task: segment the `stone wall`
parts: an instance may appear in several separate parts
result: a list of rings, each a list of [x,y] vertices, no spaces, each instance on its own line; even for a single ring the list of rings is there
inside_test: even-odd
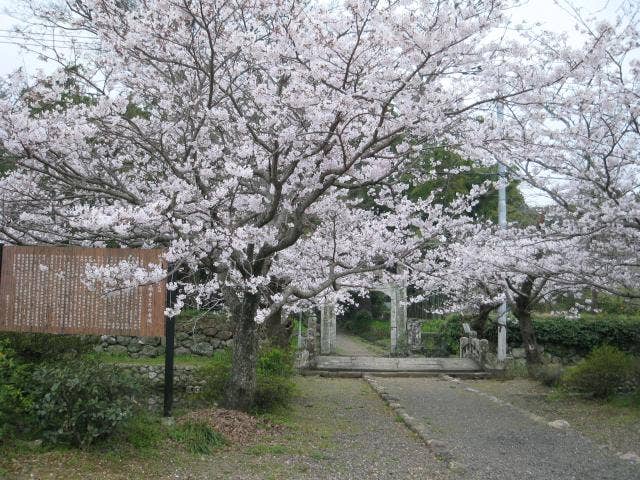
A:
[[[559,363],[565,365],[572,365],[577,363],[584,359],[584,356],[580,354],[577,350],[561,347],[557,347],[551,346],[545,349],[541,344],[539,347],[543,353],[543,356],[546,361],[553,363]],[[515,362],[516,363],[526,364],[525,357],[525,352],[524,348],[511,348],[511,355]]]
[[[231,345],[232,337],[233,336],[231,326],[225,314],[210,314],[202,317],[179,317],[176,323],[175,350],[175,355],[189,355],[212,356],[214,351]],[[160,337],[140,337],[104,335],[100,337],[100,343],[94,348],[98,352],[103,352],[118,355],[126,355],[133,358],[148,357],[156,357],[165,353],[164,338]]]
[[[162,408],[163,400],[164,376],[164,365],[119,364],[117,364],[117,367],[134,376],[140,378],[140,383],[148,386],[151,391],[145,391],[139,400],[151,410],[157,410]],[[198,378],[197,371],[198,367],[185,365],[174,365],[174,403],[179,405],[189,400],[191,395],[200,393],[204,382],[203,380]]]

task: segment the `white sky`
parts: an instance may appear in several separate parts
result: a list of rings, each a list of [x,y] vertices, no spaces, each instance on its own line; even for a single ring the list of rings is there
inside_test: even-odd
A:
[[[10,33],[11,28],[21,23],[18,19],[8,14],[21,0],[0,0],[0,76],[4,76],[20,68],[29,76],[33,75],[38,69],[53,70],[54,66],[43,62],[36,53],[26,51],[16,44],[20,41]],[[574,27],[574,21],[566,10],[558,6],[555,0],[529,0],[526,4],[513,10],[513,18],[516,22],[525,20],[529,23],[539,23],[547,29],[558,32],[567,32],[571,38]],[[588,17],[592,15],[602,18],[611,19],[615,17],[622,0],[573,0],[572,4],[579,9],[584,16]],[[527,202],[533,206],[546,204],[549,202],[545,195],[523,186],[522,189],[527,199]]]

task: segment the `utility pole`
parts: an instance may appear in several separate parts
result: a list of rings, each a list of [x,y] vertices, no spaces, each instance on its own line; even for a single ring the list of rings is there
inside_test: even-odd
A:
[[[498,308],[498,337],[497,358],[498,362],[502,363],[506,360],[507,340],[507,306],[506,301],[503,301]],[[503,163],[499,163],[498,168],[499,178],[500,184],[499,188],[498,207],[498,223],[501,229],[507,228],[506,207],[506,169]],[[500,128],[503,120],[503,103],[497,103],[497,121]]]

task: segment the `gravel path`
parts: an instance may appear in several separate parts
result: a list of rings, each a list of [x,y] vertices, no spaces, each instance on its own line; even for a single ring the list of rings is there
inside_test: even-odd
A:
[[[367,342],[355,336],[347,334],[343,332],[338,332],[336,336],[336,354],[346,356],[388,356],[388,351],[382,348]]]
[[[248,448],[243,452],[232,449],[214,457],[203,457],[202,462],[181,468],[170,476],[170,480],[350,480],[459,480],[445,463],[437,460],[421,440],[412,434],[366,383],[359,379],[337,379],[313,377],[298,377],[296,381],[298,394],[290,407],[290,430],[282,436],[275,436],[271,441],[263,440],[260,445]]]
[[[464,466],[467,479],[484,480],[640,480],[640,467],[621,460],[571,429],[558,430],[540,422],[536,422],[522,412],[510,407],[500,405],[488,398],[470,390],[463,384],[435,378],[376,378],[376,382],[397,399],[408,414],[421,421],[427,428],[432,438],[443,441],[456,460]]]
[[[327,441],[329,447],[321,461],[308,462],[307,474],[291,477],[319,480],[351,479],[356,480],[392,479],[451,480],[455,478],[447,469],[445,464],[436,460],[426,446],[400,422],[396,420],[395,415],[363,381],[348,379],[308,378],[298,382],[302,395],[301,403],[312,406],[307,409],[308,422],[320,425],[332,422],[335,427]]]

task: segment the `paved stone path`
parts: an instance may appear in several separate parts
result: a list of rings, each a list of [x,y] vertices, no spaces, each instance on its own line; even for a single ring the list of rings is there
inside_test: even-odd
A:
[[[355,356],[388,356],[389,352],[382,348],[371,344],[353,335],[342,332],[338,332],[336,336],[336,355]]]
[[[466,480],[640,480],[640,466],[621,460],[570,428],[562,430],[555,429],[540,421],[536,421],[522,411],[498,403],[473,391],[463,383],[456,383],[438,378],[376,378],[376,382],[382,385],[387,393],[394,397],[407,413],[421,421],[433,439],[442,441],[455,460],[464,466]]]

